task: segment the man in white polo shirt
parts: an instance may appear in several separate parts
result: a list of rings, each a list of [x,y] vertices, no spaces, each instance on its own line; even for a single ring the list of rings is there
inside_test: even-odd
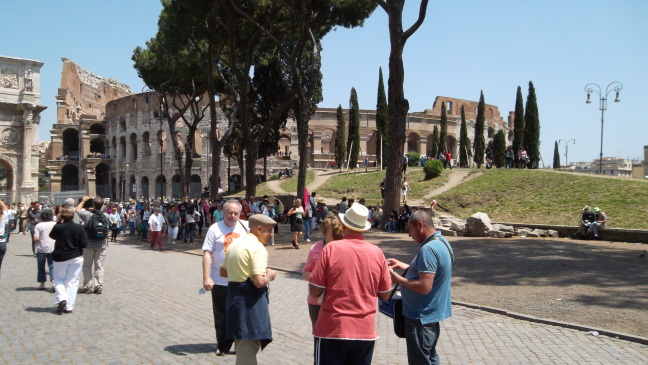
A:
[[[248,233],[248,222],[239,220],[242,210],[242,206],[237,200],[231,199],[224,204],[223,211],[223,220],[215,223],[210,227],[205,237],[203,244],[203,259],[202,263],[203,275],[203,289],[210,292],[211,290],[214,320],[214,325],[216,332],[218,350],[217,354],[222,355],[228,352],[231,348],[231,344],[218,335],[218,329],[222,326],[224,321],[223,314],[226,307],[228,279],[220,275],[220,270],[225,254],[230,243],[236,238],[244,236]]]

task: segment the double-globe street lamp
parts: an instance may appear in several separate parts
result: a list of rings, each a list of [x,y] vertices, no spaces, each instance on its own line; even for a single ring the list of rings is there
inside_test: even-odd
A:
[[[590,83],[585,86],[585,90],[587,94],[587,98],[586,103],[588,104],[592,103],[590,97],[592,93],[597,93],[600,99],[599,110],[601,110],[601,140],[600,149],[599,170],[599,174],[602,174],[603,142],[604,113],[607,108],[607,102],[609,94],[614,91],[616,95],[614,102],[620,102],[619,94],[623,87],[623,84],[617,81],[608,84],[606,88],[605,93],[602,93],[602,89],[599,85],[594,83]]]
[[[568,166],[568,146],[571,141],[574,145],[575,143],[575,139],[570,139],[566,141],[562,139],[559,140],[559,145],[561,142],[565,144],[565,166]]]

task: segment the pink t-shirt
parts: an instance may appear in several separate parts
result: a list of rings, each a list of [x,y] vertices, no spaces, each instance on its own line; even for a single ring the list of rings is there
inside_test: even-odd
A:
[[[301,272],[312,272],[315,265],[320,258],[322,250],[324,247],[323,241],[319,241],[312,246],[310,250],[305,264]],[[307,294],[307,304],[318,305],[317,299]]]
[[[378,337],[375,321],[378,293],[388,292],[391,288],[391,280],[386,260],[381,250],[376,246],[364,240],[361,235],[350,234],[340,240],[329,243],[322,250],[320,259],[316,263],[310,277],[310,283],[321,288],[325,288],[325,295],[314,330],[314,336],[322,338],[341,339],[374,340]]]

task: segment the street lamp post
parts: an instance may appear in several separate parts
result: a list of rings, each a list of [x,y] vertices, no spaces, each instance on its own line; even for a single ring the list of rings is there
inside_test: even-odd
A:
[[[559,145],[562,141],[565,145],[565,165],[568,166],[568,146],[571,141],[574,145],[575,143],[575,139],[570,139],[566,141],[562,139],[560,139],[559,141]]]
[[[593,102],[590,99],[590,95],[593,93],[598,93],[600,101],[599,110],[601,110],[601,138],[600,149],[599,170],[599,174],[602,174],[603,142],[604,113],[607,108],[607,102],[609,94],[614,91],[616,95],[614,102],[620,102],[619,94],[623,87],[623,84],[617,81],[608,84],[606,88],[605,93],[602,93],[602,89],[599,85],[594,83],[590,83],[585,86],[585,91],[587,94],[587,98],[586,103],[589,104]]]

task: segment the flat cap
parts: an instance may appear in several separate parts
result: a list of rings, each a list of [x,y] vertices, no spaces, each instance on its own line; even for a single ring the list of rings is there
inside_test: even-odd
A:
[[[272,225],[276,225],[276,222],[272,219],[264,214],[254,214],[248,218],[249,227],[263,226]]]

